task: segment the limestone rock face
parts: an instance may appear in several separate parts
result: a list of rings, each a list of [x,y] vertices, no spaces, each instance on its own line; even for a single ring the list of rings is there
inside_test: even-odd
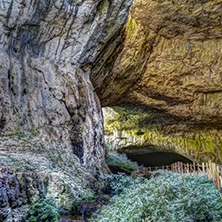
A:
[[[101,70],[101,63],[95,63],[99,66],[93,69],[94,73],[92,80],[102,104],[102,106],[116,105],[124,103],[141,105],[153,110],[169,115],[171,120],[175,118],[175,122],[180,122],[183,124],[175,124],[170,128],[167,124],[163,136],[169,135],[170,130],[174,138],[177,137],[194,141],[199,152],[203,152],[204,149],[209,150],[203,141],[207,144],[211,144],[210,152],[221,157],[222,150],[221,141],[222,111],[221,107],[222,95],[222,50],[222,41],[221,16],[222,2],[205,0],[201,1],[195,1],[191,0],[185,1],[179,0],[175,1],[147,0],[135,0],[130,10],[129,19],[123,30],[123,37],[121,43],[114,51],[115,51],[104,64]],[[177,136],[173,135],[174,132],[179,132]],[[166,122],[162,122],[162,129]]]
[[[5,0],[0,2],[0,127],[0,133],[4,134],[34,130],[47,134],[56,139],[61,138],[80,159],[82,166],[90,169],[93,174],[97,174],[97,170],[107,171],[104,161],[104,145],[102,120],[100,104],[89,78],[91,68],[99,54],[111,42],[115,45],[118,40],[119,32],[126,21],[131,0],[118,1],[98,0],[80,0],[76,1],[60,0],[34,1],[29,0],[21,1]]]
[[[119,101],[124,102],[135,102],[149,106],[162,109],[174,115],[201,120],[205,122],[212,121],[213,117],[222,115],[221,110],[219,107],[221,100],[221,66],[222,62],[221,41],[222,35],[220,13],[222,6],[222,2],[218,1],[177,1],[139,0],[134,2],[130,10],[130,15],[124,30],[125,37],[123,38],[122,43],[117,49],[119,52],[109,69],[105,66],[101,69],[100,74],[104,80],[103,84],[109,81],[111,84],[102,90],[102,86],[95,81],[98,93],[103,105],[115,104]],[[112,93],[114,87],[116,94]]]
[[[48,197],[54,197],[60,210],[72,211],[75,206],[77,200],[91,195],[100,188],[96,179],[101,174],[109,171],[104,158],[105,153],[102,116],[100,102],[95,92],[90,80],[91,69],[100,53],[105,50],[110,43],[116,46],[121,36],[120,32],[127,19],[128,13],[132,0],[78,0],[74,1],[66,0],[46,0],[42,1],[36,0],[0,0],[0,166],[0,191],[0,221],[20,221],[23,213],[27,207],[37,196]]]

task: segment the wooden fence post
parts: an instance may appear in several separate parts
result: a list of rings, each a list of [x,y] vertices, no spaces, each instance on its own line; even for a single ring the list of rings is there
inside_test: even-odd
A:
[[[217,167],[217,184],[219,192],[221,192],[221,187],[220,174],[220,170],[218,165]]]
[[[190,162],[190,175],[192,175],[193,170],[193,166]]]
[[[199,172],[201,171],[200,168],[200,164],[198,162],[197,167],[197,176],[202,174]]]
[[[202,161],[202,173],[204,177],[205,175],[205,165]]]
[[[222,166],[220,166],[220,183],[222,187]]]
[[[196,170],[195,167],[196,169],[195,163],[194,161],[193,164],[193,174],[195,177],[196,171]]]
[[[206,170],[207,178],[210,179],[209,174],[209,165],[210,164],[206,163]]]
[[[189,174],[189,163],[187,163],[187,174]]]
[[[217,189],[218,189],[217,178],[216,168],[216,164],[214,163],[212,163],[212,176],[213,182],[216,188]]]
[[[174,173],[176,173],[177,164],[175,162],[174,164],[174,168],[173,166],[174,170]]]
[[[208,179],[213,179],[212,174],[212,164],[213,163],[209,162],[209,170],[210,178]]]

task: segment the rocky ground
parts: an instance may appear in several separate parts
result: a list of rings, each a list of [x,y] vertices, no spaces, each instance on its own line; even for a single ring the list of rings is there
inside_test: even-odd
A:
[[[81,199],[88,199],[93,197],[94,193],[100,189],[101,187],[95,177],[94,177],[85,169],[81,166],[78,158],[67,150],[66,146],[60,142],[53,142],[49,137],[28,133],[30,134],[17,134],[0,137],[0,197],[0,220],[5,222],[20,221],[23,214],[28,208],[28,205],[38,197],[36,196],[55,199],[60,211],[63,212],[75,211],[76,203],[81,203]]]

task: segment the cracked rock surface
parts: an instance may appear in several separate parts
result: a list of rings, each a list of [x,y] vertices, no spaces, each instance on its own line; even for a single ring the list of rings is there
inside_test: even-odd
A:
[[[202,0],[198,1],[190,0],[186,1],[180,0],[135,0],[130,10],[129,18],[123,30],[123,37],[120,44],[114,49],[111,45],[109,49],[115,52],[105,62],[98,59],[93,70],[92,81],[103,106],[118,105],[121,114],[121,104],[127,104],[129,117],[132,111],[131,107],[142,107],[151,112],[160,114],[158,119],[148,118],[146,129],[150,128],[150,123],[156,122],[168,115],[167,120],[157,124],[152,128],[157,128],[159,136],[156,142],[163,141],[166,145],[169,141],[173,146],[177,146],[179,150],[183,150],[187,147],[193,150],[192,158],[206,161],[208,158],[221,164],[222,154],[222,139],[221,135],[222,123],[222,111],[221,107],[222,99],[222,31],[221,27],[222,23],[221,15],[222,1]],[[142,114],[140,122],[145,123]],[[134,131],[138,131],[140,126],[136,126]],[[103,55],[110,54],[108,49]],[[140,109],[137,114],[140,115]]]
[[[0,130],[2,134],[30,131],[38,129],[41,133],[49,135],[53,138],[60,138],[71,148],[73,153],[78,156],[83,166],[95,174],[99,171],[108,171],[104,162],[104,145],[102,119],[100,104],[89,78],[92,67],[99,53],[107,47],[107,43],[111,42],[115,45],[119,38],[119,32],[126,21],[131,0],[118,1],[98,0],[80,0],[76,1],[60,0],[49,0],[43,1],[33,0],[2,0],[0,4],[0,117]]]
[[[5,168],[0,167],[0,221],[7,221],[20,220],[19,209],[23,212],[22,208],[40,193],[44,196],[51,195],[58,200],[58,206],[67,211],[71,211],[78,197],[84,192],[92,193],[99,188],[94,186],[96,179],[103,173],[110,172],[105,162],[105,152],[102,116],[100,102],[90,81],[91,70],[99,54],[106,49],[109,44],[117,45],[121,36],[120,30],[126,22],[132,0],[43,0],[0,0],[0,140],[0,159],[4,164]],[[40,140],[46,137],[53,142],[59,141],[60,145],[54,148],[50,145],[44,150],[46,141],[39,147]],[[36,138],[34,143],[29,143],[33,140],[29,138],[24,142],[20,135],[28,135],[34,133]],[[46,177],[49,182],[47,192],[38,187]],[[23,191],[22,185],[28,186],[28,190],[33,190],[29,198]],[[29,178],[36,185],[31,188],[32,182],[19,181],[19,177],[21,180]],[[30,173],[39,179],[26,176]],[[18,172],[23,172],[21,178]],[[13,138],[18,135],[18,139]],[[28,169],[24,166],[28,165]]]

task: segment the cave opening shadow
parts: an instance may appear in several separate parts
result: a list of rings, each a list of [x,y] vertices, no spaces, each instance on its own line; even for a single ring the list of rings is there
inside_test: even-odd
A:
[[[145,167],[152,167],[166,165],[171,165],[171,164],[179,161],[180,162],[187,163],[191,163],[193,162],[189,159],[183,156],[176,153],[164,152],[154,152],[152,153],[145,153],[141,154],[131,153],[126,153],[126,154],[128,157],[130,159],[137,162],[139,165],[143,165]]]

